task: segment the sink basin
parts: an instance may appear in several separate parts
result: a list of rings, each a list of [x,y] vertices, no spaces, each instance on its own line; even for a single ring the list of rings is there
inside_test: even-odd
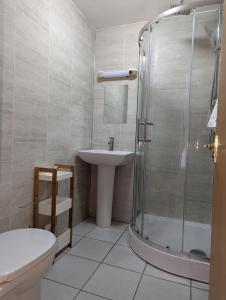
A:
[[[97,225],[100,227],[111,227],[112,209],[113,197],[114,187],[115,167],[118,166],[125,165],[131,161],[132,161],[134,157],[134,153],[126,151],[118,151],[96,150],[80,150],[78,153],[79,157],[86,162],[98,166],[97,191]]]
[[[91,164],[98,165],[104,165],[115,166],[124,165],[126,164],[133,159],[134,153],[125,151],[117,151],[97,150],[82,150],[80,151],[79,152],[79,157],[86,162]]]

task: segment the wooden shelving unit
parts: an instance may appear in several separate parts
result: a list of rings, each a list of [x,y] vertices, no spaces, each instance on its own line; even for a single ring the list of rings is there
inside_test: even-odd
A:
[[[39,216],[42,215],[49,216],[51,219],[51,224],[45,227],[57,236],[57,252],[58,252],[67,246],[72,247],[72,239],[73,217],[73,196],[74,174],[74,166],[69,165],[57,164],[52,168],[48,168],[36,167],[34,177],[34,193],[33,216],[33,226],[38,229],[39,225]],[[70,179],[70,193],[69,197],[64,197],[58,196],[58,181]],[[49,198],[42,200],[39,199],[40,189],[40,184],[43,180],[51,183],[51,195]],[[61,228],[57,226],[57,216],[69,210],[69,215],[68,228]]]

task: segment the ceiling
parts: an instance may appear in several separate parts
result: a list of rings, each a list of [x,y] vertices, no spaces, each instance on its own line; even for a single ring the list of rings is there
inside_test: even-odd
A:
[[[73,0],[81,10],[87,17],[90,23],[97,29],[106,27],[113,26],[142,21],[147,21],[151,20],[156,16],[163,11],[168,9],[171,4],[175,4],[180,3],[180,0]]]

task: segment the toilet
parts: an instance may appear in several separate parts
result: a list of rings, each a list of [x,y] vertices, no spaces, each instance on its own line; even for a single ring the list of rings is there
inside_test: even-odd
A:
[[[40,289],[41,280],[51,264],[52,264],[54,258],[56,245],[56,237],[49,231],[38,229],[19,229],[0,234],[0,300],[41,300]]]

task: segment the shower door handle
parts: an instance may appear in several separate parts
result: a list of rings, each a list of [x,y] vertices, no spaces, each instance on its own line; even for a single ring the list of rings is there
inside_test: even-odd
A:
[[[147,143],[151,143],[151,139],[147,139],[147,126],[153,126],[154,124],[155,123],[145,120],[144,125],[144,142]]]
[[[136,124],[138,124],[137,129],[137,133],[138,143],[143,142],[144,142],[144,138],[143,140],[140,136],[140,127],[145,125],[145,122],[143,122],[138,119],[138,123]],[[144,134],[143,135],[144,137]]]
[[[146,120],[144,121],[139,121],[138,119],[138,144],[139,142],[150,143],[151,141],[151,139],[147,139],[147,124],[148,126],[152,126],[155,124],[152,122],[147,122]],[[142,140],[140,137],[140,127],[143,126],[144,126],[143,130],[143,134],[144,138]]]

